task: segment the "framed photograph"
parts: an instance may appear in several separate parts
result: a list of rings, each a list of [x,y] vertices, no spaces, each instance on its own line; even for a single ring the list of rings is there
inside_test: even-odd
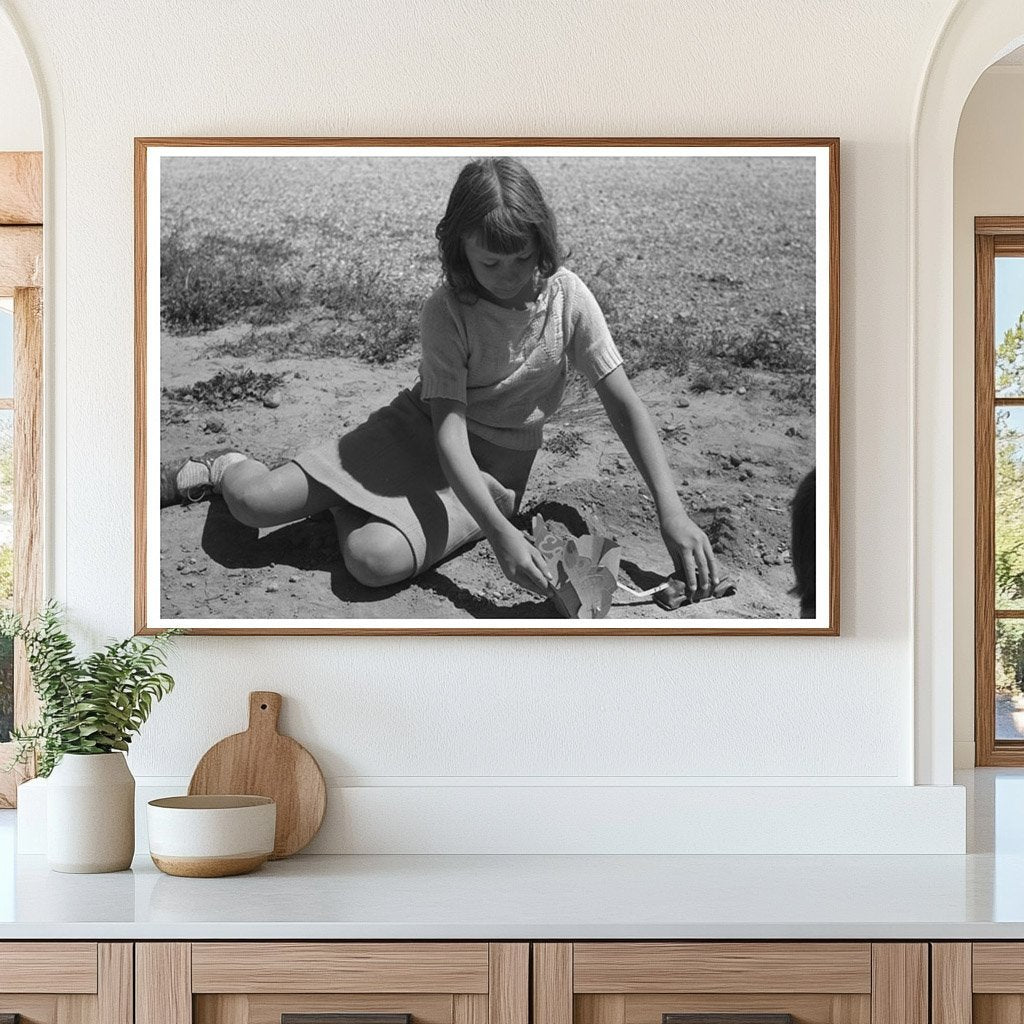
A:
[[[712,139],[136,138],[136,629],[142,634],[177,625],[198,633],[474,634],[839,634],[838,448],[839,144],[837,139]]]

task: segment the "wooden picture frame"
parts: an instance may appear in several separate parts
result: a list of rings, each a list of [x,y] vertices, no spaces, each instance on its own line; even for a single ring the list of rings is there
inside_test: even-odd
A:
[[[722,139],[650,138],[137,138],[135,142],[136,522],[136,630],[148,634],[174,625],[204,634],[504,635],[837,635],[839,631],[839,140],[832,138]],[[243,449],[270,467],[285,464],[313,442],[331,444],[418,375],[418,312],[441,278],[434,232],[459,169],[474,158],[505,156],[528,168],[556,213],[568,268],[597,300],[641,402],[648,411],[684,504],[711,541],[736,592],[669,611],[619,588],[607,618],[572,618],[506,580],[485,541],[455,554],[406,583],[370,589],[356,584],[328,512],[278,527],[241,526],[221,499],[179,505],[176,496],[203,497],[188,487],[205,450]],[[591,529],[622,547],[618,579],[636,594],[664,584],[673,567],[649,493],[585,380],[594,368],[584,364],[552,419],[513,523],[529,534],[534,512],[554,516],[557,547]],[[802,618],[790,559],[791,503],[798,484],[811,468],[818,476],[805,485],[801,566],[810,617]],[[581,360],[573,306],[565,349]]]

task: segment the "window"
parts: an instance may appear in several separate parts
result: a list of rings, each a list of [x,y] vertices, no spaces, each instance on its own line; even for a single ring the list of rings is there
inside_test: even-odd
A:
[[[31,617],[39,609],[42,598],[41,463],[42,363],[42,158],[40,153],[0,153],[0,606],[12,607],[24,617]],[[6,766],[15,752],[8,742],[11,728],[35,719],[37,708],[22,650],[0,641],[0,766]],[[0,807],[14,805],[17,783],[26,773],[0,772]]]
[[[1024,218],[995,218],[976,218],[976,452],[976,760],[978,765],[1024,765]]]

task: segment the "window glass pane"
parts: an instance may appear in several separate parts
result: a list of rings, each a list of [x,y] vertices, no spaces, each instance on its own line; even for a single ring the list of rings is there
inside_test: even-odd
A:
[[[13,398],[13,315],[12,310],[0,305],[0,397]]]
[[[995,450],[995,605],[997,610],[1024,609],[1024,408],[1013,407],[996,409]]]
[[[995,384],[997,397],[1024,397],[1024,257],[997,257],[995,261]]]
[[[10,410],[0,410],[0,607],[10,607],[13,600],[13,414]],[[13,644],[0,638],[0,742],[7,742],[13,723]]]
[[[1020,620],[996,620],[996,665],[995,669],[996,693],[996,740],[1011,740],[1024,739],[1024,623]]]

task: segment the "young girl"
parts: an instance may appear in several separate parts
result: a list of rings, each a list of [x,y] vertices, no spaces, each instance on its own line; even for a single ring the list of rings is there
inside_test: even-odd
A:
[[[444,280],[423,305],[420,328],[422,349],[419,381],[352,431],[273,470],[235,451],[189,460],[170,477],[172,500],[191,500],[199,494],[221,493],[234,517],[250,527],[278,526],[330,508],[336,519],[345,566],[354,578],[368,587],[386,586],[416,576],[468,542],[486,537],[506,577],[539,596],[547,595],[550,576],[542,556],[509,520],[522,498],[546,421],[560,406],[570,363],[594,385],[610,420],[654,496],[662,537],[691,601],[709,595],[720,578],[710,540],[683,510],[656,428],[629,381],[598,304],[584,283],[562,264],[555,219],[531,173],[515,158],[475,159],[461,170],[436,233]]]

